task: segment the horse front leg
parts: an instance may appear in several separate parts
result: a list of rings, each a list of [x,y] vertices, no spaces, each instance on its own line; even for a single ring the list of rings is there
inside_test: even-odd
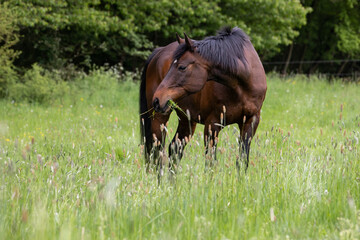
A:
[[[190,121],[186,118],[181,117],[178,124],[177,130],[174,137],[169,145],[169,170],[171,174],[175,174],[178,166],[183,155],[183,152],[185,147],[190,140],[192,136],[194,133],[196,126],[196,122],[192,121]]]
[[[166,155],[164,151],[164,146],[166,138],[166,132],[164,127],[169,119],[170,115],[164,115],[156,114],[154,118],[151,123],[152,137],[152,143],[148,161],[146,162],[146,166],[147,172],[149,172],[153,164],[154,165],[156,166],[156,170],[158,174],[158,181],[160,184],[160,179],[163,174],[163,164],[164,160],[166,157]]]
[[[250,147],[253,136],[254,136],[260,121],[260,112],[256,113],[258,114],[252,116],[248,118],[245,116],[243,117],[243,121],[242,123],[238,123],[240,131],[240,142],[239,140],[240,148],[240,159],[245,162],[245,172],[246,172],[248,168],[249,160]],[[236,166],[239,173],[240,170],[240,164],[238,159],[236,159]]]
[[[211,168],[216,160],[216,155],[218,139],[219,131],[220,133],[221,129],[220,125],[213,122],[208,122],[210,123],[205,123],[204,132],[205,155],[205,168],[207,168],[209,164]]]

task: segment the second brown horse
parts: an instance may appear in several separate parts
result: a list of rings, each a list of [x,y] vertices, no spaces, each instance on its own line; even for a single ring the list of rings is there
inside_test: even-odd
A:
[[[179,118],[179,124],[175,135],[169,147],[170,163],[170,170],[173,170],[174,159],[180,160],[182,156],[185,145],[193,134],[197,123],[204,124],[204,141],[206,148],[206,153],[212,153],[214,158],[216,157],[216,149],[217,137],[220,131],[225,125],[237,123],[240,130],[240,155],[245,161],[245,169],[248,168],[250,144],[260,121],[260,112],[265,96],[267,88],[265,71],[256,51],[250,41],[248,36],[239,28],[224,28],[215,36],[208,37],[200,41],[192,40],[185,35],[185,39],[181,39],[177,34],[177,41],[155,50],[147,61],[143,71],[140,92],[140,107],[142,131],[142,137],[145,148],[146,163],[149,164],[151,158],[155,159],[159,157],[158,153],[164,145],[164,128],[169,118],[172,109],[170,103],[175,102],[183,111],[175,109]],[[162,167],[161,161],[157,161],[157,167]],[[151,109],[155,109],[156,114],[150,114]],[[239,163],[236,159],[236,165],[239,170]]]

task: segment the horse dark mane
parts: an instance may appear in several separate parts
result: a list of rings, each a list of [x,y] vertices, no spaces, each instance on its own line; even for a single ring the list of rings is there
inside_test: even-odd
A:
[[[238,59],[247,67],[247,62],[244,53],[244,48],[245,44],[250,43],[250,39],[241,29],[236,27],[231,29],[230,27],[225,27],[218,31],[216,36],[209,36],[202,40],[198,41],[193,41],[195,49],[200,55],[202,57],[211,63],[222,68],[224,70],[231,73],[236,75],[238,67]],[[190,48],[184,43],[180,44],[174,53],[173,60],[177,60]]]

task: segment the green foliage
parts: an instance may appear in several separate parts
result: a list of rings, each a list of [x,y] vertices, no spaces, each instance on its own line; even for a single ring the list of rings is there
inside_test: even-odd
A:
[[[354,0],[349,0],[344,2],[339,15],[340,20],[335,27],[335,31],[338,38],[337,45],[340,51],[352,57],[356,57],[360,56],[360,5],[358,1]]]
[[[301,2],[304,8],[311,9],[311,12],[307,14],[306,23],[299,31],[299,35],[292,42],[291,46],[287,47],[280,45],[281,49],[280,53],[273,57],[270,61],[290,61],[294,64],[286,65],[268,65],[266,70],[271,70],[272,66],[276,68],[280,66],[280,70],[290,72],[311,74],[316,72],[325,73],[337,76],[347,77],[356,80],[359,69],[359,65],[357,61],[347,61],[360,58],[360,5],[358,0],[346,0],[342,1],[334,0],[302,0]],[[298,62],[298,64],[293,63]]]
[[[14,59],[18,56],[18,52],[11,48],[17,43],[18,39],[17,29],[16,25],[14,21],[17,18],[14,18],[15,12],[10,9],[7,4],[0,3],[0,98],[7,96],[8,92],[8,86],[16,81],[17,76],[13,68],[13,63]]]
[[[265,1],[261,0],[247,1],[249,0],[224,0],[219,4],[222,6],[221,10],[223,14],[229,20],[229,24],[241,27],[249,34],[255,47],[265,59],[270,57],[279,51],[281,45],[287,45],[291,44],[294,38],[299,35],[299,29],[306,24],[306,16],[311,10],[311,8],[302,6],[299,0],[284,1],[272,0]]]
[[[253,39],[256,48],[265,56],[270,56],[277,52],[280,44],[289,44],[297,34],[297,29],[305,24],[305,16],[308,10],[301,5],[299,1],[281,1],[269,0],[265,1],[225,0],[200,1],[182,0],[171,1],[167,0],[142,0],[138,1],[126,0],[110,0],[98,1],[88,0],[79,2],[75,1],[39,1],[35,0],[25,1],[9,0],[9,5],[17,14],[17,22],[23,36],[17,47],[23,51],[21,58],[17,61],[18,65],[28,67],[36,62],[47,68],[63,69],[70,64],[89,70],[93,64],[100,66],[106,63],[112,65],[120,63],[127,69],[133,70],[143,62],[155,45],[164,45],[175,40],[175,32],[181,33],[186,31],[193,39],[199,39],[212,34],[223,25],[239,26],[245,29]]]
[[[146,38],[137,32],[137,28],[134,24],[134,15],[127,13],[125,4],[131,4],[124,2],[119,2],[116,8],[121,10],[112,12],[106,1],[102,2],[89,0],[80,2],[74,1],[34,1],[9,1],[9,3],[15,11],[19,13],[18,24],[24,37],[19,44],[20,48],[30,48],[25,50],[18,63],[23,66],[27,66],[37,62],[49,68],[53,68],[60,69],[69,64],[74,64],[81,68],[89,69],[92,64],[102,65],[106,63],[114,64],[124,62],[125,58],[131,56],[134,60],[138,57],[144,58],[148,54],[152,44]]]
[[[360,52],[360,6],[356,0],[337,1],[319,0],[304,0],[304,5],[312,8],[313,10],[308,16],[306,27],[302,28],[300,36],[296,40],[299,50],[299,59],[304,59],[315,60],[319,59],[324,60],[329,60],[339,58],[345,58],[349,55],[352,57],[358,57]]]
[[[119,82],[123,82],[123,87],[133,88],[134,84],[140,80],[140,72],[130,72],[126,71],[119,65],[106,70],[102,67],[91,71],[88,74],[84,73],[80,74],[76,73],[72,79],[64,82],[63,73],[58,71],[48,71],[35,63],[30,70],[26,71],[20,82],[19,80],[8,85],[8,98],[17,102],[24,102],[45,104],[46,105],[63,104],[67,103],[73,105],[78,104],[79,100],[98,105],[106,106],[106,104],[111,104],[111,106],[122,106],[122,101],[118,93],[119,89]]]
[[[51,72],[56,71],[60,73],[63,80],[68,81],[78,77],[78,72],[84,71],[88,73],[96,67],[122,65],[126,70],[135,71],[143,66],[144,60],[156,46],[162,46],[174,41],[176,31],[181,35],[185,32],[194,39],[201,39],[206,36],[213,35],[221,26],[228,25],[243,28],[249,35],[262,60],[269,60],[279,53],[274,59],[283,60],[287,52],[286,46],[291,45],[292,53],[290,60],[325,60],[337,58],[357,58],[360,54],[360,4],[355,0],[338,1],[316,0],[213,0],[209,1],[191,0],[96,0],[74,1],[60,0],[56,1],[20,0],[8,0],[1,4],[0,27],[0,99],[8,95],[8,87],[36,63]],[[313,72],[319,69],[316,65],[307,67]],[[13,64],[17,67],[18,73],[14,72]],[[21,52],[20,58],[15,57]],[[128,72],[128,78],[132,78]]]
[[[60,79],[57,74],[53,74],[46,70],[35,64],[34,64],[31,69],[26,72],[23,77],[21,82],[17,82],[9,86],[9,98],[18,101],[22,101],[42,103],[51,103],[55,101],[61,101],[64,94],[68,92],[69,88],[68,84]]]
[[[213,34],[225,21],[225,16],[222,15],[219,5],[219,1],[205,1],[197,0],[193,1],[187,0],[176,0],[174,1],[166,1],[160,2],[156,8],[149,7],[148,12],[152,12],[155,8],[161,10],[163,15],[164,20],[161,24],[158,29],[154,29],[160,38],[166,39],[167,42],[175,41],[175,33],[177,32],[181,35],[184,31],[194,39],[201,38],[207,35]],[[157,18],[155,15],[153,21],[157,23]],[[148,21],[148,18],[144,18],[143,21]]]
[[[70,104],[77,105],[80,98],[82,101],[100,106],[100,105],[105,107],[108,104],[113,107],[117,106],[122,108],[124,100],[120,99],[122,97],[117,93],[120,91],[119,86],[119,82],[123,82],[122,88],[132,88],[137,81],[140,77],[140,74],[136,72],[132,72],[124,71],[121,66],[117,66],[106,70],[103,68],[99,68],[90,72],[90,73],[79,76],[69,83],[71,90],[71,98],[66,100],[71,102]],[[126,99],[129,101],[131,99]]]

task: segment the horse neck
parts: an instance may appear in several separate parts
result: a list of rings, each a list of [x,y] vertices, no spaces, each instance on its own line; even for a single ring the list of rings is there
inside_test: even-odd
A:
[[[215,67],[215,66],[211,68],[209,76],[208,81],[215,81],[222,84],[227,86],[233,89],[235,89],[241,86],[247,85],[250,74],[249,73],[247,66],[241,63],[239,66],[238,72],[236,74],[225,71],[219,67]]]

